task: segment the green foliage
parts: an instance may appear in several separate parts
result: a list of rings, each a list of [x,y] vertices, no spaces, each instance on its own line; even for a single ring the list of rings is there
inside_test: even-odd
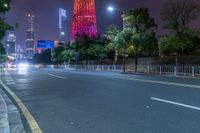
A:
[[[94,59],[99,60],[103,58],[107,55],[107,51],[105,47],[105,43],[106,39],[104,38],[98,37],[94,38],[90,38],[90,37],[85,36],[83,37],[79,40],[79,50],[78,50],[80,54],[81,58],[81,59],[85,60]]]
[[[113,64],[117,64],[116,63],[118,59],[118,53],[117,44],[115,42],[116,36],[121,32],[119,27],[116,25],[111,25],[107,28],[106,35],[106,36],[108,40],[106,45],[106,49],[108,50],[109,55],[114,55],[114,59]]]
[[[122,31],[120,30],[119,26],[115,25],[110,25],[107,29],[106,34],[107,38],[110,42],[114,42],[114,40],[117,35],[118,34]]]
[[[12,28],[9,24],[6,23],[4,18],[0,17],[0,42],[1,42],[4,36],[6,31],[9,30],[13,29]],[[11,0],[0,0],[0,16],[2,13],[6,13],[5,12],[10,10],[10,4]],[[6,53],[5,48],[4,48],[2,43],[0,43],[0,61],[5,61],[7,60],[7,56]]]
[[[0,43],[0,55],[2,55],[6,54],[5,47],[4,49],[3,44]]]
[[[10,6],[11,0],[0,0],[0,13],[5,13],[5,12],[10,10]]]
[[[160,39],[159,46],[159,50],[161,54],[168,55],[172,54],[185,55],[191,54],[196,50],[194,50],[196,46],[197,45],[195,44],[199,42],[197,38],[198,37],[196,37],[192,34],[190,34],[185,35],[181,37],[177,36],[178,35],[165,36]]]
[[[5,54],[0,54],[0,64],[2,62],[6,62],[8,58],[9,57]]]
[[[154,32],[149,32],[151,33],[147,33],[143,38],[142,45],[140,50],[141,52],[139,53],[143,56],[157,56],[158,54],[158,50],[159,52],[158,47],[158,42],[156,37],[156,33]]]
[[[75,50],[73,49],[66,49],[61,53],[62,59],[63,60],[65,60],[66,61],[70,59],[71,60],[75,60]]]
[[[148,8],[138,8],[140,9],[131,10],[127,12],[125,12],[124,17],[124,19],[126,23],[126,27],[132,28],[136,29],[136,32],[139,33],[143,33],[147,31],[149,29],[153,27],[154,27],[158,26],[155,24],[155,20],[152,18],[150,16]]]
[[[13,29],[11,25],[10,27],[9,23],[8,25],[3,18],[0,18],[0,40],[2,40],[4,36],[6,31],[8,30],[12,30]]]
[[[165,23],[164,28],[175,31],[176,34],[180,36],[184,31],[187,26],[190,22],[198,17],[200,12],[200,6],[196,1],[192,0],[172,0],[174,1],[170,1],[166,3],[165,3],[163,8],[161,11],[161,17],[164,22],[165,20]]]
[[[157,55],[156,54],[158,50],[157,45],[156,35],[155,32],[149,32],[150,29],[157,27],[156,23],[155,25],[155,20],[150,16],[149,11],[147,8],[141,8],[133,10],[132,10],[125,13],[124,17],[128,31],[132,34],[131,37],[131,38],[127,39],[132,42],[128,44],[132,44],[130,45],[128,50],[130,55],[133,51],[136,57],[138,55],[136,54],[147,56]],[[131,32],[130,30],[132,30],[132,33]]]
[[[118,47],[119,51],[124,52],[127,50],[130,45],[137,44],[133,42],[137,40],[132,40],[135,39],[134,36],[135,38],[137,33],[133,30],[128,28],[126,29],[125,29],[117,35],[115,39],[115,43],[117,44],[117,49]]]
[[[63,46],[60,46],[51,50],[51,60],[54,62],[58,63],[58,64],[62,62],[63,60],[62,52],[65,50]]]
[[[51,49],[48,49],[44,51],[41,52],[43,53],[37,54],[34,55],[34,59],[33,59],[35,63],[42,63],[47,64],[51,63]]]

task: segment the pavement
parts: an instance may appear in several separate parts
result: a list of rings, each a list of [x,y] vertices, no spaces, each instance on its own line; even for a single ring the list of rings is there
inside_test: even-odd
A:
[[[16,70],[8,70],[7,73],[0,75],[2,83],[4,84],[18,97],[34,119],[43,133],[126,133],[199,133],[200,129],[200,80],[197,79],[174,77],[136,75],[129,75],[107,72],[72,71],[68,71],[60,69],[46,68],[28,68],[30,69]],[[12,80],[12,83],[8,83],[7,79]]]
[[[15,105],[8,96],[2,88],[3,88],[0,84],[0,133],[25,133],[25,131],[22,123],[21,116],[20,112],[19,111]],[[12,82],[8,80],[9,84],[10,83]],[[2,75],[2,70],[1,73]]]

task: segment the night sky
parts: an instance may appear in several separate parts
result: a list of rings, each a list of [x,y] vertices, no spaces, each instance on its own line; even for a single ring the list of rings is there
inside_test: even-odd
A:
[[[31,13],[35,14],[35,24],[34,26],[35,30],[35,34],[36,40],[45,39],[54,40],[58,40],[58,8],[63,8],[67,10],[68,16],[68,26],[67,24],[68,32],[68,39],[70,38],[71,28],[71,19],[73,8],[73,0],[12,0],[11,9],[6,15],[7,21],[11,24],[18,22],[20,26],[16,31],[17,40],[17,44],[20,44],[23,48],[25,45],[25,41],[27,22],[26,14]],[[108,5],[113,5],[118,8],[125,9],[127,10],[136,8],[145,7],[149,8],[151,15],[155,18],[156,22],[159,26],[157,30],[158,36],[166,33],[162,28],[162,22],[159,17],[161,9],[163,4],[166,0],[96,0],[97,23],[99,33],[103,33],[106,29],[109,24],[117,24],[121,26],[122,24],[120,16],[120,13],[116,12],[111,13],[106,10]],[[193,21],[192,27],[197,28],[200,21],[200,19]]]

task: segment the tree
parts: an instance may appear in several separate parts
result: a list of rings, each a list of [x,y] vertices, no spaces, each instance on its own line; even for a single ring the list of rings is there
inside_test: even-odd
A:
[[[139,53],[143,56],[151,57],[154,56],[158,56],[159,51],[158,48],[158,41],[156,35],[157,34],[153,31],[148,33],[143,37],[143,39]]]
[[[107,54],[105,53],[107,53],[106,48],[102,45],[98,43],[94,43],[90,45],[92,46],[88,49],[87,48],[88,53],[90,56],[91,57],[95,58],[96,59],[98,64],[99,64],[104,57],[106,57]]]
[[[146,38],[149,31],[149,30],[158,26],[155,24],[155,20],[150,16],[148,8],[141,8],[137,9],[126,12],[125,13],[123,16],[126,23],[126,28],[132,29],[132,30],[136,32],[136,33],[133,34],[132,39],[132,44],[134,49],[135,57],[135,72],[137,72],[138,58],[139,52],[141,52],[141,47],[149,47],[147,46],[151,45],[144,41],[146,40],[145,39],[149,40]],[[144,44],[146,45],[141,45]]]
[[[115,37],[121,32],[119,27],[116,25],[111,25],[107,28],[106,35],[109,41],[107,47],[107,49],[115,52],[115,54],[113,55],[115,55],[113,63],[115,65],[117,63],[118,57],[118,53],[117,44],[115,42]]]
[[[123,16],[126,23],[126,27],[130,28],[135,29],[137,33],[142,34],[142,33],[146,33],[146,31],[152,28],[157,27],[156,23],[155,25],[155,20],[150,16],[148,8],[140,8],[138,9],[132,10],[125,12],[125,14]]]
[[[176,65],[178,65],[178,56],[184,55],[195,54],[194,49],[199,49],[199,33],[193,30],[189,27],[189,23],[193,20],[197,18],[200,12],[200,6],[196,1],[192,0],[176,0],[174,1],[166,2],[161,12],[161,17],[163,21],[165,21],[164,29],[165,28],[174,31],[174,34],[166,36],[161,37],[159,44],[159,50],[162,54],[167,55],[176,54]]]
[[[67,48],[61,53],[62,57],[62,60],[67,61],[68,60],[70,64],[71,60],[75,60],[75,49],[71,49]]]
[[[58,63],[56,64],[60,64],[63,60],[63,57],[62,52],[65,50],[63,46],[60,46],[51,50],[51,59],[52,61]]]
[[[165,36],[161,37],[160,41],[159,42],[159,50],[161,54],[166,55],[170,55],[175,54],[176,56],[176,65],[178,65],[178,57],[184,55],[197,54],[197,50],[193,50],[196,49],[198,49],[200,47],[199,43],[199,41],[200,43],[198,35],[199,36],[198,32],[195,32],[191,30],[187,30],[186,32],[185,30],[181,37],[175,34],[176,35]]]
[[[105,47],[106,42],[105,44],[106,39],[103,37],[97,36],[99,37],[94,37],[82,36],[78,42],[78,48],[79,46],[78,50],[80,54],[82,60],[86,60],[86,64],[88,64],[88,60],[91,59],[95,59],[99,63],[100,60],[104,58],[107,54],[107,51]]]
[[[181,36],[183,33],[185,29],[190,22],[198,17],[200,12],[200,5],[196,2],[193,0],[175,0],[165,3],[163,8],[161,11],[161,17],[164,22],[165,20],[165,23],[164,28],[175,31],[176,35],[177,35]]]
[[[165,36],[161,37],[159,44],[159,50],[161,54],[168,55],[176,53],[178,55],[185,55],[192,54],[196,48],[199,44],[198,32],[195,32],[191,30],[184,32],[184,33],[181,37],[177,35],[175,35]]]
[[[47,64],[51,63],[51,49],[46,49],[48,50],[41,51],[43,52],[39,54],[35,54],[33,60],[35,61],[33,62],[39,63],[43,63]]]
[[[137,49],[137,47],[136,49],[138,43],[136,43],[136,36],[138,35],[135,30],[129,29],[131,28],[127,28],[125,29],[121,32],[118,34],[117,35],[115,38],[115,44],[117,44],[117,49],[120,50],[118,51],[122,53],[123,59],[123,70],[125,73],[125,58],[127,57],[125,57],[127,52],[129,51],[127,51],[131,45],[132,46],[135,48],[134,51]]]
[[[0,56],[2,60],[0,61],[5,61],[6,58],[7,60],[5,53],[6,55],[5,48],[3,46],[2,42],[1,44],[1,40],[2,40],[4,36],[6,31],[12,29],[12,27],[8,24],[6,23],[4,18],[0,17]],[[1,0],[0,3],[0,14],[4,14],[5,12],[9,11],[10,7],[10,4],[11,0]]]
[[[1,0],[0,5],[0,13],[4,13],[10,10],[10,6],[11,0]]]

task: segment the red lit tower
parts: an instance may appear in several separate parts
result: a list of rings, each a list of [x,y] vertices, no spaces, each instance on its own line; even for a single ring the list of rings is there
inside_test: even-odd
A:
[[[92,37],[97,35],[97,30],[96,17],[95,4],[94,0],[74,0],[74,9],[72,21],[72,40],[75,40],[77,36],[77,38],[78,38],[83,35],[86,35]]]

